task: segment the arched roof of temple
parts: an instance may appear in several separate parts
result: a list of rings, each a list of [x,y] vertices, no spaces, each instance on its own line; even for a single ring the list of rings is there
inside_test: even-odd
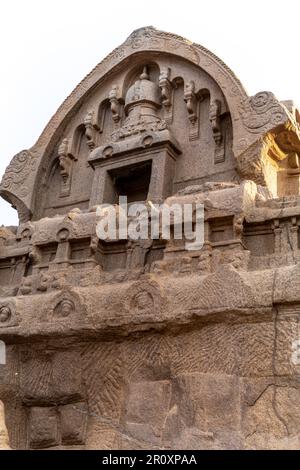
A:
[[[76,162],[80,165],[80,146],[85,144],[88,152],[95,152],[95,148],[106,147],[111,140],[117,142],[118,151],[112,144],[113,153],[123,152],[119,128],[124,133],[124,124],[128,118],[125,100],[129,87],[138,81],[143,67],[148,66],[149,80],[156,83],[157,90],[161,90],[161,109],[157,111],[157,119],[164,121],[173,136],[177,135],[178,124],[173,115],[187,116],[184,126],[189,134],[186,141],[178,139],[178,154],[185,153],[184,149],[188,146],[188,153],[197,153],[204,162],[201,152],[197,146],[207,129],[199,129],[204,118],[198,104],[208,98],[206,119],[211,125],[211,135],[202,141],[212,148],[215,155],[214,166],[208,171],[202,170],[192,154],[186,165],[191,167],[190,175],[186,174],[180,162],[176,170],[178,189],[192,182],[192,173],[201,181],[214,180],[214,174],[222,174],[225,181],[249,179],[266,186],[273,186],[268,180],[269,169],[273,164],[280,165],[288,156],[291,167],[299,165],[297,158],[292,156],[300,148],[298,114],[289,103],[280,103],[271,92],[262,92],[250,98],[239,80],[221,60],[205,48],[176,35],[157,30],[152,27],[145,27],[134,31],[121,46],[117,47],[84,78],[62,104],[47,125],[36,143],[28,150],[22,151],[13,158],[4,175],[0,187],[0,195],[17,208],[21,222],[36,219],[48,213],[41,206],[42,195],[48,191],[47,183],[53,176],[54,186],[58,166],[65,185],[60,192],[66,207],[71,207],[69,174],[71,166]],[[93,158],[86,157],[84,164],[72,173],[75,179],[77,170],[87,175],[86,186],[90,186],[94,167]],[[183,83],[181,105],[173,98]],[[109,130],[106,135],[103,128],[108,117],[110,112]],[[165,135],[164,139],[171,142],[173,137]],[[81,144],[81,137],[84,133],[86,142]],[[50,203],[56,207],[54,200]],[[185,105],[185,111],[180,110]]]

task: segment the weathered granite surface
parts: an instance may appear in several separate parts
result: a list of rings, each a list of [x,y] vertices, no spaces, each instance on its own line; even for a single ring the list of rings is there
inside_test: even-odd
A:
[[[291,102],[279,102],[271,92],[261,92],[250,98],[231,70],[211,52],[178,36],[148,27],[134,31],[126,41],[95,67],[58,109],[35,145],[13,157],[0,184],[0,194],[17,209],[20,221],[19,227],[0,227],[0,339],[6,343],[7,364],[0,366],[0,399],[4,403],[10,446],[15,449],[300,449],[300,365],[294,343],[300,339],[300,163],[300,115]],[[205,245],[200,251],[186,251],[184,241],[158,239],[150,243],[120,241],[100,242],[96,235],[96,205],[105,202],[116,204],[118,194],[126,194],[130,201],[142,200],[172,203],[203,202],[205,209]],[[0,401],[0,448],[9,448],[3,409]]]

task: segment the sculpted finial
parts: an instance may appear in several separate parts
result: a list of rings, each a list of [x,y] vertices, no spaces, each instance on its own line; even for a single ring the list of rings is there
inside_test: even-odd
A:
[[[147,66],[144,66],[143,69],[143,71],[141,75],[140,74],[140,79],[143,80],[149,80],[150,78],[147,70]]]

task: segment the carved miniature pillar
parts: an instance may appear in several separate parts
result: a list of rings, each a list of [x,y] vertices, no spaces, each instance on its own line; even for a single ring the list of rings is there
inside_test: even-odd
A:
[[[290,239],[291,246],[294,252],[295,251],[298,249],[298,229],[297,221],[296,217],[292,217],[291,221],[291,225],[289,225]]]
[[[145,240],[129,241],[128,246],[126,266],[127,270],[142,268],[145,266],[147,253],[148,253],[152,245],[153,240],[149,239],[150,240]]]
[[[87,260],[86,259],[85,264],[86,268],[88,265],[91,269],[95,266],[100,264],[102,264],[97,261],[98,252],[97,254],[98,248],[99,239],[97,235],[92,235],[90,240],[89,249],[89,256]]]
[[[75,159],[69,151],[69,143],[68,139],[64,139],[58,149],[58,156],[60,169],[60,173],[62,177],[62,180],[60,196],[62,197],[70,195],[72,178],[73,164]]]
[[[205,220],[204,223],[204,242],[202,250],[200,250],[199,255],[197,267],[197,271],[201,274],[209,273],[211,270],[211,258],[212,248],[211,243],[209,239],[210,230],[210,226],[209,221]]]
[[[107,168],[96,164],[94,168],[95,172],[94,173],[94,177],[91,194],[90,201],[90,208],[96,205],[105,203],[109,202],[109,203],[113,202],[115,198],[115,194],[107,170]]]
[[[234,216],[234,225],[233,223],[234,238],[241,240],[242,238],[243,232],[243,228],[244,216],[240,214]]]
[[[55,263],[64,264],[64,263],[68,264],[70,259],[70,245],[68,240],[69,236],[69,232],[68,229],[62,229],[58,232],[57,237],[58,243],[56,255],[54,262]]]
[[[13,256],[10,261],[10,265],[11,269],[10,270],[10,283],[13,283],[14,276],[15,274],[16,264],[16,260]]]
[[[91,236],[90,245],[89,244],[90,254],[90,258],[94,260],[94,257],[97,251],[98,244],[99,240],[97,236],[95,235],[93,236]]]
[[[113,85],[112,89],[109,94],[109,99],[111,107],[112,116],[113,120],[116,124],[120,121],[121,117],[121,106],[119,96],[118,87],[115,85]]]
[[[16,260],[16,262],[14,272],[14,279],[21,279],[23,276],[25,272],[26,264],[28,261],[26,256],[24,256],[20,259]]]
[[[172,89],[172,85],[169,79],[170,77],[170,68],[166,68],[161,71],[159,78],[159,86],[161,90],[162,98],[162,103],[164,110],[164,117],[165,121],[169,124],[172,123],[173,117],[173,111],[172,102],[173,96]]]
[[[189,136],[190,140],[196,140],[199,136],[199,129],[198,106],[198,101],[197,97],[195,93],[195,84],[192,80],[185,84],[184,99],[186,103],[187,110],[190,123],[189,130]]]
[[[288,160],[289,168],[287,171],[287,176],[286,187],[287,189],[286,194],[289,195],[299,195],[300,193],[300,162],[298,154],[295,152],[293,152],[288,155]]]
[[[209,223],[206,219],[204,222],[204,244],[207,245],[207,244],[211,245],[211,241],[210,243],[209,238],[210,228]]]
[[[213,137],[215,142],[215,154],[214,163],[219,163],[224,162],[225,158],[225,151],[224,138],[222,135],[220,120],[221,104],[219,100],[214,100],[210,106],[209,117],[211,124],[213,133]]]
[[[85,117],[84,121],[85,129],[85,135],[87,140],[87,144],[91,151],[94,149],[96,145],[97,127],[95,123],[95,115],[94,111],[89,111]]]

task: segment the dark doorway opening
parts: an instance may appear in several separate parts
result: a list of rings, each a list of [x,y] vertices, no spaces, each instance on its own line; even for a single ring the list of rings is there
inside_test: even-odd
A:
[[[151,161],[140,163],[116,169],[110,170],[109,173],[112,180],[116,197],[115,203],[117,203],[119,196],[127,196],[128,202],[129,203],[140,201],[146,201],[148,196],[150,181],[151,177],[152,163]]]

